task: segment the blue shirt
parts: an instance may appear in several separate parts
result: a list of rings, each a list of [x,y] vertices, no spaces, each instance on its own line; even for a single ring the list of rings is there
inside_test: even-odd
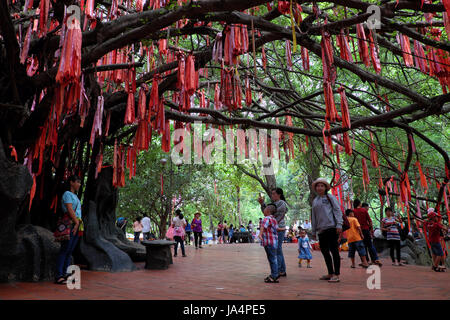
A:
[[[191,226],[188,222],[185,228],[186,233],[187,232],[191,232],[192,231]]]
[[[77,196],[73,193],[69,191],[67,191],[63,194],[62,199],[62,209],[64,213],[68,212],[67,208],[65,204],[70,202],[77,218],[81,219],[82,218],[81,211],[81,203]]]

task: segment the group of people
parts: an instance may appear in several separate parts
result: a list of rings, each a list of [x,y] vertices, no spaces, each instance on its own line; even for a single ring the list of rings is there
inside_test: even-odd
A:
[[[348,245],[348,256],[351,261],[351,268],[356,268],[355,253],[358,252],[361,260],[360,266],[367,269],[372,264],[382,266],[373,242],[374,231],[372,221],[368,212],[368,205],[363,203],[358,199],[354,200],[353,209],[346,209],[344,218],[338,199],[327,192],[332,188],[325,178],[318,178],[311,185],[316,194],[312,204],[311,219],[311,226],[312,240],[318,240],[320,249],[326,264],[327,274],[319,279],[333,283],[340,282],[341,258],[339,252],[340,245],[346,241]],[[270,267],[271,273],[263,280],[268,283],[277,283],[280,277],[286,276],[286,268],[282,249],[282,245],[286,228],[284,218],[287,211],[287,206],[281,188],[272,189],[271,197],[272,203],[266,205],[261,197],[258,200],[265,216],[260,225],[261,230],[259,238],[265,250]],[[428,240],[431,246],[433,262],[432,270],[439,272],[446,272],[444,251],[441,245],[442,233],[446,228],[440,224],[440,215],[430,208],[427,216],[428,220],[423,222],[428,233]],[[385,217],[381,222],[381,230],[385,235],[389,245],[392,262],[393,266],[402,266],[400,254],[400,235],[403,223],[399,217],[394,215],[393,209],[389,207],[385,209]],[[303,260],[307,260],[307,267],[311,267],[311,245],[305,229],[301,228],[298,236],[299,266],[301,268]],[[345,224],[346,230],[342,232]]]
[[[144,213],[143,217],[137,217],[133,224],[134,238],[134,242],[139,243],[140,243],[140,235],[142,232],[143,236],[144,241],[145,240],[149,240],[155,238],[154,234],[151,231],[151,221],[149,217],[145,214]]]
[[[191,231],[194,235],[194,239],[195,249],[203,248],[202,245],[202,232],[203,234],[202,226],[201,213],[199,212],[195,213],[194,217],[190,224],[186,220],[182,214],[180,209],[175,210],[175,217],[172,219],[171,226],[174,229],[173,238],[175,242],[174,252],[174,256],[177,257],[178,246],[180,246],[182,252],[182,256],[186,258],[185,247],[185,243],[190,244]]]
[[[233,224],[227,225],[227,221],[219,222],[218,226],[217,227],[217,239],[219,244],[228,243],[233,243],[236,239],[233,238],[233,235],[237,232],[249,232],[249,242],[253,242],[253,237],[255,234],[254,227],[252,221],[250,220],[246,228],[242,224],[238,227],[234,227]]]
[[[316,240],[317,235],[321,252],[325,261],[328,273],[319,279],[331,282],[339,282],[341,259],[339,253],[339,246],[345,238],[348,243],[349,251],[348,255],[351,260],[351,267],[356,268],[355,257],[357,251],[361,259],[360,266],[367,268],[370,262],[381,267],[377,252],[372,241],[374,233],[372,221],[368,213],[368,205],[361,203],[358,199],[354,200],[353,209],[347,209],[345,215],[348,221],[346,225],[348,229],[343,234],[344,217],[336,197],[328,193],[331,187],[327,180],[319,177],[312,184],[312,189],[317,195],[312,202],[311,223],[306,226],[311,229],[312,240]],[[270,267],[270,275],[263,280],[268,283],[277,283],[279,278],[287,276],[285,260],[282,249],[286,231],[285,215],[289,211],[282,189],[276,188],[271,191],[271,204],[265,204],[261,195],[258,199],[265,218],[260,218],[258,238],[265,250]],[[65,284],[69,275],[66,271],[69,265],[72,254],[83,231],[83,225],[81,217],[81,202],[76,195],[81,185],[81,178],[72,175],[68,180],[68,190],[63,194],[61,202],[63,212],[69,216],[72,222],[68,239],[61,241],[60,251],[57,258],[55,284]],[[447,230],[440,222],[441,216],[431,207],[427,213],[427,221],[420,220],[424,225],[432,251],[432,270],[438,272],[446,272],[444,252],[441,243],[442,238]],[[182,256],[186,257],[184,242],[190,240],[190,232],[194,233],[195,245],[196,249],[202,248],[202,226],[201,213],[197,212],[189,225],[186,221],[179,208],[171,222],[175,243],[174,256],[177,256],[178,246],[181,246]],[[386,216],[381,222],[381,230],[384,234],[389,244],[392,263],[396,266],[402,266],[400,252],[400,234],[403,228],[401,218],[395,215],[393,209],[388,207],[385,211]],[[307,260],[307,268],[311,268],[311,245],[305,229],[301,228],[298,236],[299,268],[303,260]],[[144,234],[144,239],[149,239],[151,235],[151,226],[149,217],[145,215],[142,219],[138,217],[133,224],[135,236],[134,241],[139,242],[140,232]],[[234,229],[232,225],[228,228],[226,221],[218,225],[218,235],[222,242],[229,241],[233,234]],[[249,227],[252,232],[253,226],[250,220]]]

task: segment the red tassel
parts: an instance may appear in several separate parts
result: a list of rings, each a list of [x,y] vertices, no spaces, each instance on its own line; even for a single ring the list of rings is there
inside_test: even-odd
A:
[[[370,181],[370,179],[367,166],[366,159],[364,158],[362,158],[363,177],[363,181],[365,185],[369,185]]]
[[[324,94],[326,109],[326,119],[329,119],[330,122],[335,122],[337,118],[337,113],[335,105],[333,92],[332,87],[330,82],[326,81],[325,83],[324,81]]]
[[[17,163],[18,159],[18,158],[16,150],[14,146],[10,145],[9,147],[11,150],[11,157],[15,157],[14,158]]]
[[[365,33],[364,28],[362,24],[357,24],[356,26],[358,42],[358,49],[360,58],[363,62],[366,67],[369,67],[370,62],[369,59],[368,47],[367,45]]]
[[[379,167],[378,158],[378,156],[375,145],[372,141],[370,148],[370,157],[372,166],[375,168]]]
[[[39,6],[40,13],[39,18],[39,35],[40,37],[46,34],[47,32],[48,16],[50,5],[50,1],[48,0],[41,0]]]
[[[285,47],[286,54],[287,68],[292,71],[292,62],[291,49],[290,40],[286,40],[286,49]]]
[[[426,178],[423,172],[419,161],[416,161],[415,165],[417,166],[419,173],[420,178],[420,182],[422,187],[425,191],[425,194],[428,187],[428,186]]]
[[[131,92],[129,92],[128,95],[126,112],[125,113],[124,124],[133,124],[135,121],[135,101],[134,94]]]
[[[250,80],[248,76],[246,79],[246,104],[249,108],[252,104],[252,93],[251,91]]]
[[[193,95],[196,90],[197,90],[198,76],[195,71],[195,56],[191,54],[187,57],[185,65],[186,71],[185,69],[186,74],[185,85],[185,90],[189,96]]]
[[[303,69],[306,71],[308,71],[310,70],[309,65],[310,67],[309,56],[308,49],[304,47],[302,47],[301,50],[301,56]]]
[[[396,37],[397,40],[400,45],[403,52],[402,54],[406,66],[410,67],[413,66],[413,61],[410,48],[410,42],[409,38],[405,35],[398,33]]]
[[[343,88],[342,84],[338,90],[341,98],[341,103],[342,123],[342,127],[345,128],[351,128],[351,124],[349,110],[348,104],[346,96],[344,86]]]
[[[381,71],[381,66],[379,58],[378,49],[379,48],[375,45],[374,40],[372,35],[372,31],[371,29],[369,33],[369,37],[371,56],[372,64],[376,73],[379,74]]]
[[[267,61],[266,55],[265,52],[264,46],[262,46],[262,60],[264,71],[266,71]]]
[[[322,55],[323,73],[324,81],[329,81],[333,86],[336,79],[336,71],[334,65],[334,58],[330,34],[322,29],[322,33],[321,46]]]
[[[81,58],[82,36],[81,31],[78,20],[70,18],[72,22],[69,26],[64,38],[63,48],[62,48],[60,60],[58,70],[56,77],[56,81],[59,83],[66,84],[70,82],[78,82],[81,75]],[[41,3],[46,1],[42,0]]]
[[[169,120],[167,120],[165,121],[164,130],[162,134],[162,139],[161,143],[163,152],[167,152],[166,153],[170,152],[170,125]]]
[[[37,176],[33,175],[33,182],[32,187],[30,191],[30,195],[29,208],[29,212],[31,209],[32,202],[33,200],[35,195],[36,189],[36,177]]]
[[[337,37],[337,43],[340,48],[340,57],[345,60],[349,62],[353,63],[353,59],[351,53],[351,52],[348,41],[343,29],[341,29],[340,33]]]
[[[343,135],[343,141],[345,149],[345,152],[349,155],[353,154],[352,153],[352,149],[348,134],[348,132],[344,132]]]

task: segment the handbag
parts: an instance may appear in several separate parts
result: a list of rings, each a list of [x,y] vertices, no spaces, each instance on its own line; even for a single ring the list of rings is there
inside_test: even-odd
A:
[[[350,229],[350,225],[349,221],[347,217],[343,212],[342,215],[343,221],[342,228],[342,232],[346,231],[346,230]],[[334,208],[333,204],[328,195],[327,193],[326,196],[332,207],[333,208]],[[335,221],[337,224],[334,214],[332,214]],[[342,212],[341,209],[340,211]]]
[[[174,229],[171,225],[166,233],[166,238],[173,240],[174,234]]]
[[[59,241],[58,242],[70,240],[70,234],[72,226],[72,220],[68,212],[66,212],[59,218],[56,225],[56,229],[54,233],[55,241]],[[78,207],[78,203],[77,202],[77,206],[74,210],[74,212],[76,211]]]

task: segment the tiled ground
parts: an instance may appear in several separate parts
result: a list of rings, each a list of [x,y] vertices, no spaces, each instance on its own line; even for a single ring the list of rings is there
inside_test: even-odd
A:
[[[326,272],[325,265],[320,252],[313,252],[312,269],[297,267],[297,244],[284,244],[284,251],[287,264],[287,278],[281,278],[279,284],[265,284],[262,279],[270,272],[264,251],[258,244],[226,244],[224,245],[205,245],[204,249],[194,250],[193,246],[188,246],[186,259],[178,255],[168,270],[145,270],[142,263],[138,264],[139,270],[134,272],[115,273],[97,272],[81,270],[81,290],[69,290],[66,286],[56,285],[51,282],[31,283],[16,283],[0,284],[0,299],[171,299],[199,299],[203,300],[220,299],[254,299],[258,300],[273,299],[348,299],[352,300],[367,299],[450,299],[450,272],[442,273],[433,272],[429,267],[413,266],[394,267],[388,260],[381,260],[384,264],[381,270],[381,290],[368,290],[366,283],[369,276],[363,268],[351,269],[346,251],[341,253],[342,258],[341,283],[329,283],[317,279]]]

